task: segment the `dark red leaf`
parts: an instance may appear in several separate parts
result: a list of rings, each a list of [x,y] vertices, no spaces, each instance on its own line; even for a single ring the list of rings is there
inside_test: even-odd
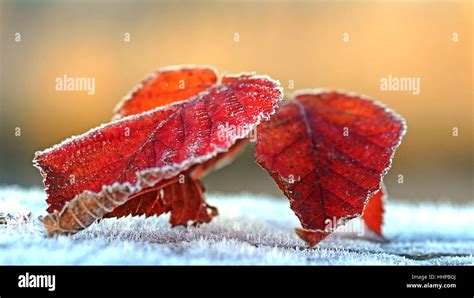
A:
[[[365,206],[362,216],[365,225],[369,230],[374,232],[379,236],[383,238],[382,229],[384,211],[383,202],[386,195],[385,188],[382,183],[381,189],[373,194],[368,200],[367,204]],[[296,229],[297,235],[311,246],[313,246],[317,244],[331,234],[330,232],[315,232],[311,230],[301,229]]]
[[[322,240],[340,225],[351,219],[361,215],[368,198],[379,189],[383,177],[390,167],[392,157],[405,132],[405,122],[400,116],[374,102],[359,96],[332,91],[330,92],[302,92],[294,96],[291,101],[285,102],[269,122],[264,123],[258,127],[256,155],[257,162],[270,173],[280,188],[290,200],[290,206],[300,220],[303,229],[296,232],[312,246]]]
[[[96,128],[78,137],[71,138],[58,145],[36,154],[34,163],[40,170],[44,178],[45,189],[48,195],[49,210],[61,210],[62,206],[67,202],[61,213],[55,212],[43,218],[49,234],[73,233],[88,226],[98,218],[122,205],[131,197],[151,187],[158,189],[167,186],[164,182],[195,165],[208,161],[220,153],[225,152],[239,139],[243,138],[253,128],[273,113],[283,94],[278,83],[264,76],[249,76],[245,75],[228,82],[211,87],[187,100],[157,108],[137,115],[132,115]],[[222,130],[229,126],[243,127],[243,135],[236,134],[223,138]]]
[[[362,217],[363,221],[367,228],[375,233],[379,236],[383,238],[382,229],[383,220],[384,214],[384,202],[386,195],[386,191],[384,186],[382,185],[381,189],[374,194],[368,201],[364,209]]]
[[[217,209],[205,203],[203,195],[204,189],[203,185],[197,180],[192,179],[187,175],[182,174],[182,176],[177,178],[179,180],[159,189],[153,188],[148,189],[138,194],[138,198],[133,197],[128,199],[127,203],[117,207],[111,212],[106,214],[104,217],[120,217],[130,215],[134,216],[141,215],[150,216],[164,213],[171,212],[170,222],[172,226],[181,225],[186,225],[191,220],[194,224],[205,223],[209,222],[212,218],[217,215]]]

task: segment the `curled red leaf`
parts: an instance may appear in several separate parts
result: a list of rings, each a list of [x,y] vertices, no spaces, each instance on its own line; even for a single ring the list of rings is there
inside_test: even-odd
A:
[[[230,162],[236,154],[243,146],[246,140],[238,140],[230,149],[203,163],[195,166],[186,173],[179,175],[183,178],[159,190],[153,188],[144,190],[130,198],[122,205],[103,217],[120,217],[128,215],[137,216],[141,215],[150,216],[171,212],[170,222],[173,226],[179,224],[185,225],[189,220],[196,224],[208,222],[217,214],[217,209],[205,203],[203,186],[199,180],[202,176]],[[114,118],[118,119],[122,117],[140,113],[175,102],[187,100],[194,95],[218,83],[219,76],[214,68],[204,66],[176,66],[161,68],[150,75],[130,92],[116,107]],[[180,215],[174,217],[175,213]],[[176,218],[181,218],[177,222]]]
[[[130,214],[134,216],[144,215],[148,216],[159,215],[167,212],[171,212],[170,222],[173,226],[178,224],[185,225],[189,220],[196,224],[208,222],[217,214],[217,209],[205,203],[203,186],[200,191],[195,191],[198,185],[202,185],[199,180],[205,175],[230,163],[246,144],[246,139],[240,139],[226,152],[222,152],[215,157],[195,166],[180,176],[184,179],[179,179],[173,184],[167,185],[164,189],[156,190],[153,186],[152,191],[145,189],[131,198],[117,209],[104,215],[104,217],[122,217]],[[161,68],[149,76],[122,100],[115,109],[116,113],[114,118],[118,118],[144,112],[157,107],[166,105],[170,103],[185,100],[209,87],[219,83],[219,76],[216,70],[210,67],[196,66],[178,66]],[[157,201],[165,202],[163,208],[147,208],[151,202],[155,207]],[[230,76],[224,76],[221,81],[225,83],[240,77]],[[182,219],[178,223],[175,219],[174,213],[179,213]],[[182,214],[184,209],[187,214]]]
[[[297,94],[289,101],[284,102],[272,119],[258,127],[256,157],[258,163],[267,170],[290,201],[290,206],[300,220],[303,229],[297,230],[297,234],[313,246],[345,222],[361,215],[368,200],[381,186],[382,178],[390,167],[392,158],[406,130],[405,122],[400,116],[373,101],[361,96],[334,91],[304,91]]]
[[[147,112],[122,118],[94,129],[80,136],[69,139],[60,144],[41,152],[37,152],[34,161],[44,178],[45,189],[48,195],[49,210],[55,212],[41,219],[46,225],[49,235],[77,232],[125,203],[136,194],[151,188],[161,189],[176,181],[168,180],[198,164],[203,163],[226,151],[263,120],[267,120],[273,114],[283,94],[278,83],[265,76],[241,75],[234,79],[208,88],[187,100],[157,108]],[[241,127],[242,134],[222,135],[224,129],[229,126]]]

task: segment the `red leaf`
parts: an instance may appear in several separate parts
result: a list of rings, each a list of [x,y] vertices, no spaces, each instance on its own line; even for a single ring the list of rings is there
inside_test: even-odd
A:
[[[258,127],[256,155],[257,162],[270,173],[280,188],[290,200],[290,206],[301,222],[303,229],[296,232],[312,246],[322,240],[340,225],[353,218],[360,216],[369,197],[380,188],[381,180],[390,167],[393,154],[405,132],[405,122],[400,116],[372,101],[360,96],[333,92],[313,92],[299,93],[290,101],[285,102],[269,122],[264,123]]]
[[[310,246],[314,246],[323,240],[333,232],[318,231],[306,229],[298,228],[295,229],[296,234]]]
[[[383,203],[385,199],[386,195],[386,191],[384,186],[382,185],[381,189],[378,191],[370,198],[365,206],[362,217],[363,221],[367,228],[375,233],[379,236],[383,238],[382,229],[383,220],[384,212],[384,205]]]
[[[104,217],[119,217],[131,214],[135,216],[143,215],[147,216],[160,215],[161,213],[172,212],[170,219],[171,225],[176,225],[173,214],[177,207],[184,205],[189,206],[194,206],[196,210],[185,208],[188,214],[179,217],[184,219],[181,224],[186,225],[187,221],[192,221],[196,224],[210,221],[213,215],[217,215],[217,209],[206,204],[204,198],[204,190],[201,186],[201,191],[191,191],[196,189],[195,185],[201,185],[199,179],[210,172],[229,164],[246,144],[246,140],[240,139],[230,149],[203,163],[195,166],[191,172],[182,176],[187,179],[181,179],[159,191],[150,192],[146,189],[142,191],[144,195],[136,194],[124,204],[115,210],[104,215]],[[196,66],[181,66],[179,67],[168,67],[159,69],[141,83],[121,101],[115,109],[117,113],[114,117],[118,118],[144,112],[154,108],[178,101],[186,100],[190,97],[217,83],[218,79],[218,74],[213,68]],[[148,209],[143,206],[147,206],[154,194],[153,202],[160,200],[166,202],[166,208],[156,208]],[[233,77],[223,76],[223,83],[229,82]],[[209,210],[208,214],[201,214],[201,210]]]
[[[194,66],[183,66],[179,67],[168,67],[159,69],[153,74],[149,76],[137,86],[116,106],[114,119],[120,118],[148,111],[157,107],[164,106],[171,103],[189,99],[196,94],[216,84],[218,80],[217,72],[213,68]],[[172,213],[170,220],[172,225],[176,225],[174,214],[186,209],[187,213],[179,217],[181,223],[186,225],[187,221],[192,221],[196,224],[210,221],[213,214],[217,214],[216,209],[204,203],[204,190],[199,181],[191,177],[186,172],[185,178],[168,185],[164,189],[157,190],[153,187],[149,189],[145,189],[127,200],[123,205],[104,215],[104,217],[121,217],[131,214],[135,216],[143,215],[148,216],[158,215],[168,212]],[[195,210],[180,207],[184,205],[195,206]],[[217,156],[205,163],[213,163]],[[207,210],[210,212],[202,212]]]
[[[239,139],[229,150],[229,151],[218,154],[216,157],[196,166],[193,170],[191,175],[193,179],[200,179],[210,173],[214,171],[222,168],[231,163],[238,155],[247,144],[247,139]]]
[[[137,86],[125,97],[120,102],[115,109],[116,114],[113,116],[116,119],[148,111],[157,107],[180,101],[187,100],[196,94],[218,83],[219,81],[219,76],[216,70],[212,67],[200,66],[188,66],[177,66],[160,68],[156,72],[149,76]],[[244,147],[246,140],[239,140],[228,152],[224,152],[212,159],[195,167],[192,175],[192,179],[198,179],[212,171],[222,167],[230,163],[240,150]],[[228,83],[233,80],[240,79],[245,75],[234,76],[230,75],[223,75],[221,83]]]
[[[363,221],[367,228],[383,238],[382,229],[384,211],[383,204],[384,199],[386,196],[386,192],[382,182],[382,188],[376,192],[369,198],[367,203],[365,206],[362,216]],[[311,246],[313,246],[317,244],[331,234],[330,232],[315,232],[311,230],[301,229],[296,229],[297,235]]]
[[[197,164],[208,161],[220,153],[225,152],[239,139],[273,113],[282,94],[279,84],[267,77],[246,75],[237,78],[233,81],[213,86],[185,101],[172,104],[136,115],[129,116],[94,129],[78,137],[71,138],[58,145],[36,154],[34,163],[40,170],[44,178],[45,189],[48,195],[49,210],[59,210],[66,202],[71,201],[60,213],[56,212],[42,219],[50,235],[61,233],[73,233],[88,226],[98,218],[122,205],[131,197],[150,187],[162,188],[176,181],[165,181]],[[243,127],[243,135],[234,134],[225,138],[221,135],[223,128],[228,126]]]
[[[186,66],[161,68],[153,74],[149,76],[131,91],[115,108],[116,118],[119,118],[148,111],[157,107],[188,99],[198,93],[216,84],[218,80],[217,72],[212,67]]]
[[[151,188],[138,194],[137,198],[133,197],[128,199],[126,203],[116,208],[111,212],[106,214],[104,217],[120,217],[130,215],[134,216],[143,215],[147,216],[158,215],[164,213],[171,212],[170,222],[172,226],[181,225],[187,225],[188,221],[192,221],[196,224],[209,222],[213,217],[217,215],[217,209],[205,203],[203,195],[204,189],[203,185],[197,180],[191,179],[188,175],[184,175],[178,179],[183,178],[183,182],[174,182],[169,185],[159,189]]]

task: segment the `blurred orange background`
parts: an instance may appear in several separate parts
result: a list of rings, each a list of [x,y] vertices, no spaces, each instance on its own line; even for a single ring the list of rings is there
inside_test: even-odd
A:
[[[294,89],[321,88],[336,88],[366,94],[383,102],[406,118],[409,130],[395,157],[393,168],[385,179],[390,195],[395,198],[409,200],[450,200],[454,202],[473,202],[473,146],[472,21],[473,3],[469,1],[449,2],[405,1],[401,2],[265,1],[1,1],[1,159],[0,184],[41,185],[41,176],[31,163],[35,151],[43,149],[110,120],[114,105],[146,75],[158,67],[179,64],[211,65],[223,72],[235,73],[253,71],[279,79],[287,92],[291,92],[289,82],[294,81]],[[209,191],[234,192],[261,192],[282,196],[270,177],[254,163],[252,145],[234,164],[205,178]],[[56,92],[55,79],[64,75],[96,78],[96,93],[90,97],[86,92]],[[389,75],[403,77],[420,77],[421,93],[415,96],[410,92],[385,92],[380,90],[380,79]],[[452,136],[453,127],[459,128],[459,136]],[[125,32],[130,33],[130,42],[123,41]],[[16,32],[21,33],[21,42],[15,42]],[[16,127],[21,128],[21,136],[15,136]],[[403,174],[403,183],[399,183],[398,176]],[[453,39],[454,33],[459,37],[456,43]]]

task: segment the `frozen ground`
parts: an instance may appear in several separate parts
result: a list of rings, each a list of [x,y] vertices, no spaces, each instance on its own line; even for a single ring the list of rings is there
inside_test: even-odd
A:
[[[447,204],[436,204],[411,205],[389,201],[386,208],[386,224],[383,228],[388,241],[381,241],[366,231],[362,237],[355,235],[362,233],[360,222],[355,221],[349,226],[353,231],[346,231],[335,234],[313,249],[309,249],[293,232],[293,228],[298,227],[298,221],[289,208],[287,201],[261,196],[237,195],[230,196],[208,195],[208,202],[219,208],[220,216],[211,223],[197,228],[171,228],[167,222],[168,217],[107,219],[73,236],[47,239],[41,225],[35,218],[45,212],[45,193],[39,189],[22,189],[15,187],[0,187],[0,213],[9,213],[16,217],[31,212],[32,221],[11,220],[6,224],[0,224],[0,264],[212,264],[335,265],[387,264],[402,265],[455,265],[474,264],[474,204],[458,207]]]

